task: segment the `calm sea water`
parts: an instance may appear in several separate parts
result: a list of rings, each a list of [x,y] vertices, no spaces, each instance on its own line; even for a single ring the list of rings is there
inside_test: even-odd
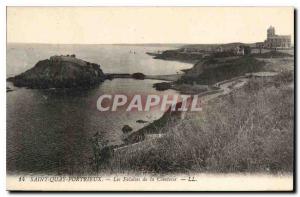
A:
[[[136,45],[57,45],[19,44],[8,44],[7,49],[7,77],[9,77],[24,71],[36,64],[38,60],[48,59],[51,55],[75,54],[77,58],[83,59],[83,60],[99,64],[105,73],[128,73],[141,72],[145,74],[175,74],[182,69],[191,67],[191,64],[177,62],[173,61],[157,60],[146,54],[146,52],[156,52],[173,48],[167,47],[135,46]]]
[[[165,94],[178,94],[172,90],[161,92],[157,91],[151,87],[157,80],[116,79],[111,81],[106,81],[95,88],[87,90],[35,90],[13,87],[14,91],[7,93],[7,170],[9,174],[22,173],[55,174],[82,174],[91,172],[90,168],[93,154],[90,139],[97,132],[111,144],[120,144],[124,135],[121,130],[124,125],[128,124],[136,130],[146,125],[135,122],[141,119],[150,122],[160,117],[163,113],[157,109],[147,112],[127,112],[123,110],[115,112],[99,112],[96,107],[96,101],[101,94],[117,94],[124,93],[128,95],[141,94],[141,95],[154,94],[160,95]],[[126,73],[141,72],[148,74],[173,74],[185,68],[190,68],[192,65],[170,61],[156,60],[144,53],[168,49],[164,47],[102,45],[31,45],[9,44],[7,51],[7,77],[16,75],[29,69],[39,60],[46,59],[55,54],[74,54],[81,59],[100,64],[104,72]]]

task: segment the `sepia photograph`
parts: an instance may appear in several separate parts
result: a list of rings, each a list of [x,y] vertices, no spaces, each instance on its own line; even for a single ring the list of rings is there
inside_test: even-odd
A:
[[[294,18],[295,11],[293,7],[52,7],[37,7],[7,6],[6,11],[6,189],[10,191],[223,191],[294,191],[295,149],[295,35]]]

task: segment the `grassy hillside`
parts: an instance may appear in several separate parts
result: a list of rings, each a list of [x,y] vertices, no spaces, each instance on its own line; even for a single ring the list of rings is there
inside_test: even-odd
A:
[[[254,57],[246,56],[235,58],[209,58],[205,60],[200,64],[196,64],[189,72],[194,73],[198,73],[198,75],[195,75],[192,77],[188,75],[184,75],[178,83],[191,83],[195,82],[199,84],[213,84],[217,82],[233,78],[251,72],[257,72],[263,70],[264,62],[256,59]],[[202,66],[203,68],[199,74],[197,67],[198,66]]]
[[[251,78],[250,82],[241,89],[235,91],[228,95],[213,100],[206,106],[202,112],[189,112],[185,120],[173,122],[171,121],[164,127],[156,129],[161,130],[168,130],[167,134],[161,138],[151,141],[146,141],[131,148],[126,149],[113,156],[109,163],[110,170],[120,172],[158,172],[162,173],[175,172],[201,172],[210,173],[219,172],[223,173],[238,172],[262,172],[279,173],[292,172],[293,168],[293,147],[294,91],[291,85],[293,81],[293,72],[279,74],[279,76],[270,81],[265,81]]]
[[[293,55],[286,53],[275,51],[271,51],[269,52],[264,53],[258,54],[260,53],[256,54],[252,54],[251,56],[253,57],[262,58],[280,58],[289,57],[293,57]]]

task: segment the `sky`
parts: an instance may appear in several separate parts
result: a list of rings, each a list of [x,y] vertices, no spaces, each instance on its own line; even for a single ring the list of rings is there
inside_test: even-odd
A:
[[[12,43],[40,43],[63,44],[115,44],[166,43],[223,43],[238,42],[251,43],[266,40],[266,29],[271,25],[275,27],[276,34],[291,35],[293,43],[294,21],[294,11],[292,7],[7,7],[7,42]]]

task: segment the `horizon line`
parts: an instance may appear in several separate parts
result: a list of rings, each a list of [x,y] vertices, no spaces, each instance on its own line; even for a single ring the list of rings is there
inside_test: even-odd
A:
[[[54,43],[30,42],[6,42],[6,44],[40,44],[57,45],[202,45],[200,44],[204,45],[221,44],[231,44],[235,43],[250,44],[254,44],[258,42],[246,42],[236,41],[236,42],[218,43],[157,43],[153,42],[145,43]]]

